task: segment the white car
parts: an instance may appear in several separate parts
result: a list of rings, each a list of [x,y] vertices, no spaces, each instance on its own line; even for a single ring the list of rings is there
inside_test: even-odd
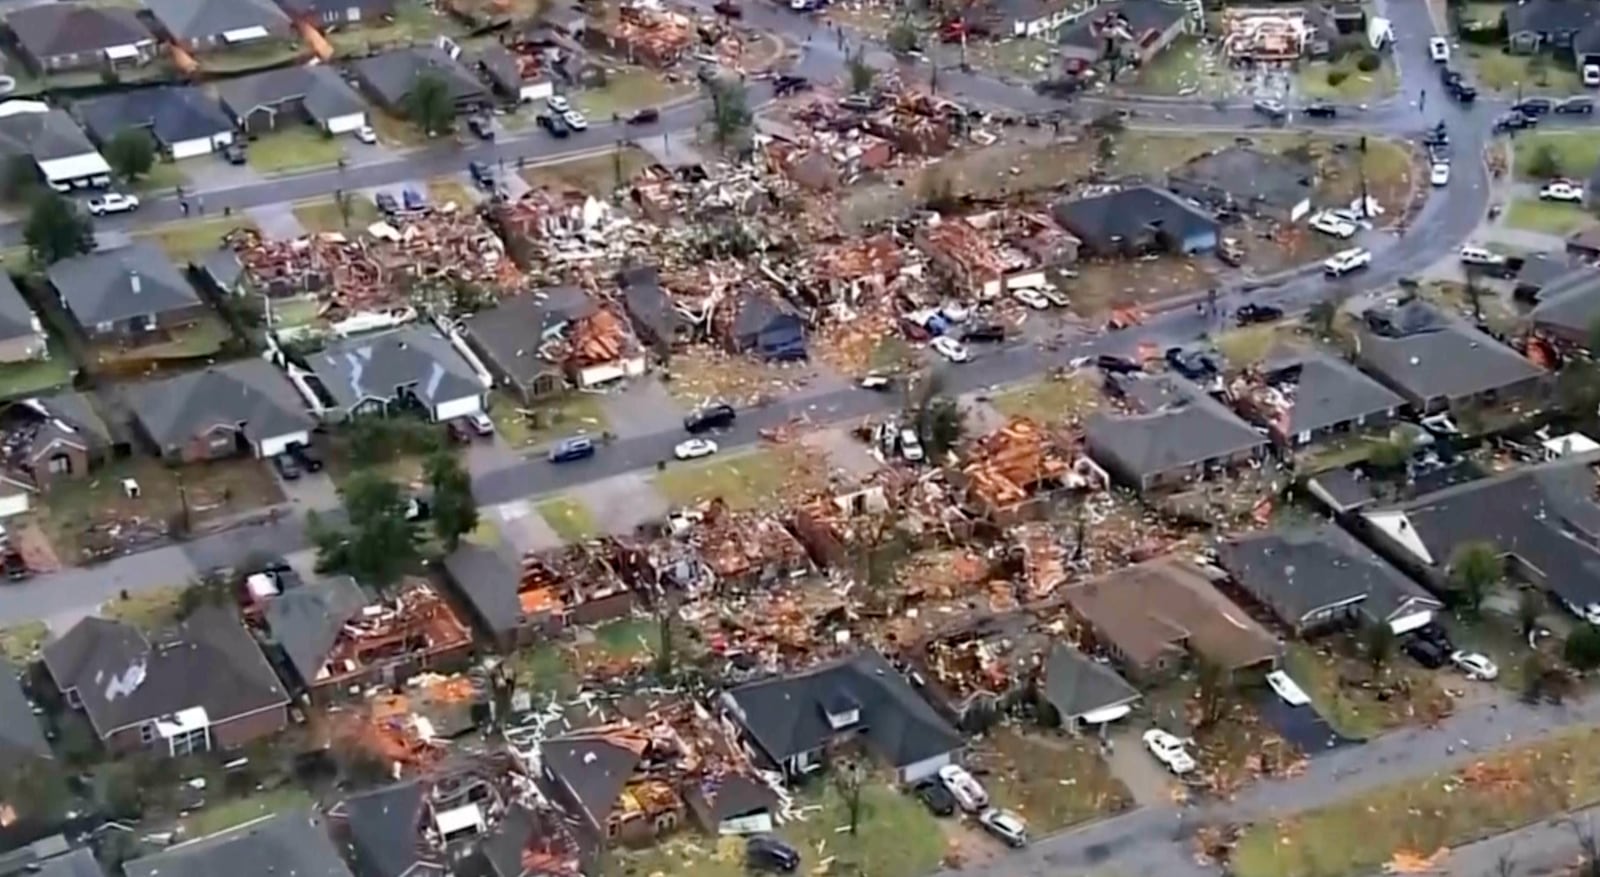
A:
[[[1019,816],[1009,811],[990,808],[982,812],[979,817],[980,824],[987,830],[998,837],[1010,846],[1018,848],[1027,845],[1026,826]]]
[[[1154,757],[1176,775],[1182,775],[1193,771],[1197,765],[1184,748],[1183,741],[1171,734],[1160,729],[1149,729],[1143,736],[1143,742]]]
[[[1053,285],[1048,285],[1043,287],[1039,288],[1039,293],[1049,301],[1053,306],[1065,308],[1070,306],[1070,298]]]
[[[563,113],[563,117],[569,127],[575,131],[582,131],[588,129],[588,123],[585,117],[577,110],[568,110]]]
[[[486,413],[480,411],[469,414],[466,418],[469,425],[477,435],[486,437],[494,434],[495,429],[493,421]]]
[[[925,457],[925,453],[916,431],[910,428],[903,428],[900,433],[899,439],[902,456],[909,462],[921,462]]]
[[[893,383],[890,377],[883,375],[874,373],[870,373],[859,380],[859,386],[863,389],[875,391],[884,391],[889,389]]]
[[[1563,181],[1547,183],[1540,191],[1539,196],[1541,200],[1568,202],[1580,202],[1584,199],[1582,189],[1574,184]]]
[[[1338,277],[1369,266],[1372,260],[1371,252],[1363,248],[1357,247],[1341,251],[1328,258],[1324,263],[1324,273],[1329,276]]]
[[[1330,212],[1320,212],[1312,217],[1310,224],[1311,228],[1322,233],[1341,239],[1347,239],[1354,236],[1359,229],[1355,223],[1337,216]]]
[[[674,451],[675,457],[680,460],[687,460],[710,456],[718,451],[718,445],[714,441],[707,439],[689,439],[675,446]]]
[[[1450,47],[1448,42],[1443,36],[1434,36],[1429,39],[1428,48],[1430,57],[1433,61],[1442,63],[1450,61]]]
[[[557,113],[565,113],[571,109],[570,103],[563,95],[553,94],[546,98],[546,105],[550,111]]]
[[[938,770],[938,779],[950,792],[962,809],[971,812],[980,812],[988,807],[989,799],[986,791],[970,773],[960,766],[946,765]]]
[[[933,350],[951,362],[966,362],[970,360],[970,354],[968,350],[961,342],[947,336],[937,336],[930,344]]]
[[[946,319],[952,322],[959,323],[967,321],[970,317],[970,310],[966,305],[952,302],[942,305],[939,312]]]
[[[1448,185],[1450,177],[1450,165],[1446,162],[1436,162],[1432,164],[1430,172],[1430,182],[1432,186],[1441,187]]]
[[[1030,288],[1024,288],[1013,291],[1013,297],[1034,310],[1047,310],[1050,306],[1049,300],[1037,290]]]
[[[1600,86],[1600,65],[1592,64],[1586,64],[1582,70],[1582,80],[1584,85],[1591,87]]]
[[[1292,706],[1304,706],[1310,704],[1310,698],[1286,672],[1280,670],[1269,673],[1266,678],[1269,685],[1280,698]]]
[[[1450,655],[1451,663],[1463,671],[1469,679],[1491,681],[1498,677],[1498,669],[1492,660],[1482,654],[1457,651]]]
[[[366,144],[376,144],[378,140],[375,130],[372,126],[363,125],[354,132],[355,138],[360,142]]]
[[[103,216],[109,214],[129,212],[136,210],[140,205],[140,200],[135,196],[111,192],[102,196],[90,199],[87,204],[88,211],[95,216]]]
[[[1469,244],[1463,246],[1460,251],[1460,260],[1463,264],[1469,265],[1496,267],[1506,264],[1506,256]]]

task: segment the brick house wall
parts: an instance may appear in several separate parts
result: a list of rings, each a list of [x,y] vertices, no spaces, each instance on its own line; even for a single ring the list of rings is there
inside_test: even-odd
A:
[[[214,749],[235,749],[284,730],[288,725],[287,705],[280,705],[226,720],[211,726],[211,737]],[[142,740],[141,725],[134,725],[114,731],[102,740],[108,751],[115,754],[128,754],[152,749],[155,744],[147,744]]]
[[[83,479],[89,475],[92,463],[91,455],[85,449],[62,443],[58,441],[44,449],[31,460],[32,474],[35,482],[41,491],[47,491],[56,480],[68,481]],[[67,462],[66,471],[58,472],[52,470],[51,461],[57,457],[65,457]]]

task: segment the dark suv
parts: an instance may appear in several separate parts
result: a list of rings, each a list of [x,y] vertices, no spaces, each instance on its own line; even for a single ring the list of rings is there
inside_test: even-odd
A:
[[[718,403],[699,409],[686,416],[684,420],[684,428],[691,433],[699,433],[721,428],[725,428],[732,425],[736,419],[736,411],[732,406],[726,403]]]

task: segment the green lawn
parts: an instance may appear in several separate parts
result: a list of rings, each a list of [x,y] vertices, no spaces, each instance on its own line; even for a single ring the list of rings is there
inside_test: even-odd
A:
[[[0,365],[0,399],[11,399],[31,395],[70,383],[77,368],[62,345],[51,336],[48,343],[48,358],[31,362]]]
[[[1212,342],[1232,366],[1243,366],[1259,362],[1267,356],[1279,342],[1293,333],[1291,327],[1282,323],[1274,323],[1228,329],[1215,337]]]
[[[580,434],[598,436],[608,428],[601,397],[595,394],[573,391],[559,396],[525,405],[509,394],[495,393],[489,412],[502,439],[517,447],[536,447],[564,438]]]
[[[688,505],[720,497],[733,509],[746,509],[761,506],[780,494],[795,480],[794,463],[783,455],[770,451],[753,451],[725,459],[704,463],[695,462],[669,463],[667,469],[652,479],[654,488],[673,505]]]
[[[619,181],[624,186],[642,170],[655,162],[643,149],[629,147],[618,150],[612,154],[525,168],[519,174],[532,187],[550,187],[558,189],[575,189],[600,197],[608,197],[619,187]]]
[[[355,193],[348,193],[345,198],[345,208],[348,212],[348,226],[345,221],[346,217],[339,204],[333,197],[300,203],[293,206],[292,212],[308,233],[333,232],[362,229],[382,218],[374,202]]]
[[[187,178],[177,163],[158,159],[152,166],[148,173],[132,182],[131,187],[135,192],[166,194],[167,192],[187,183]]]
[[[1357,65],[1362,52],[1352,52],[1335,62],[1311,62],[1302,64],[1296,75],[1297,89],[1306,96],[1337,101],[1357,102],[1387,95],[1396,89],[1397,79],[1394,66],[1386,62],[1373,72],[1362,72]],[[1329,73],[1342,72],[1345,78],[1336,85],[1330,84]]]
[[[309,792],[293,786],[284,786],[276,789],[208,805],[180,820],[181,839],[188,840],[207,836],[273,814],[311,805],[313,801]]]
[[[599,533],[598,525],[589,509],[579,501],[570,497],[562,496],[542,502],[537,507],[538,512],[562,540],[569,543],[583,541]]]
[[[1194,95],[1198,99],[1222,96],[1227,90],[1227,64],[1213,62],[1211,53],[1193,36],[1183,36],[1141,68],[1131,83],[1131,89],[1141,93],[1157,95]]]
[[[1290,818],[1260,822],[1245,829],[1231,855],[1231,873],[1240,877],[1336,877],[1378,873],[1396,852],[1404,851],[1425,856],[1442,847],[1451,847],[1600,802],[1600,728],[1569,732],[1534,745],[1504,750],[1476,761],[1459,771],[1444,771],[1425,778],[1414,778]]]
[[[94,348],[94,353],[101,363],[131,360],[181,359],[204,356],[218,352],[231,336],[231,329],[219,314],[207,313],[192,325],[172,331],[171,336],[168,340],[126,348],[110,345],[99,345]]]
[[[229,232],[240,227],[254,227],[253,223],[245,217],[217,217],[211,218],[198,218],[155,226],[134,232],[135,237],[152,241],[159,246],[181,266],[195,258],[223,246],[223,238]]]
[[[1578,74],[1569,64],[1548,58],[1535,62],[1535,56],[1513,55],[1499,49],[1472,44],[1464,44],[1463,49],[1475,65],[1479,87],[1502,92],[1516,92],[1519,88],[1524,94],[1539,93],[1571,94],[1582,90],[1581,80]]]
[[[314,295],[306,295],[272,299],[267,303],[270,307],[274,327],[286,328],[309,325],[317,321],[322,302]]]
[[[1133,804],[1130,792],[1112,773],[1094,745],[1083,739],[1029,738],[1010,728],[994,733],[974,757],[978,764],[991,770],[983,779],[997,806],[1014,811],[1027,822],[1030,833],[1039,836],[1057,832],[1066,827],[1124,810]]]
[[[1085,376],[1074,375],[1063,378],[1048,378],[1010,389],[991,397],[990,405],[1006,417],[1027,417],[1050,426],[1068,418],[1084,416],[1100,407],[1101,399],[1097,386]]]
[[[438,178],[428,181],[427,186],[428,196],[434,204],[440,206],[452,202],[463,208],[468,208],[475,204],[477,200],[473,191],[459,180],[447,178]]]
[[[244,73],[265,70],[287,64],[297,59],[305,50],[297,41],[281,39],[262,41],[245,45],[232,46],[223,51],[209,52],[197,57],[203,72],[211,74]]]
[[[1450,698],[1435,683],[1433,674],[1424,671],[1398,654],[1393,656],[1374,674],[1369,664],[1348,650],[1350,637],[1335,636],[1323,639],[1316,647],[1296,640],[1290,643],[1285,667],[1294,679],[1308,694],[1334,730],[1346,737],[1366,739],[1402,725],[1436,719],[1450,712]]]
[[[274,174],[335,165],[345,154],[340,140],[307,124],[290,127],[259,136],[247,144],[248,165],[262,174]]]
[[[626,660],[642,654],[655,654],[660,648],[660,625],[655,619],[636,618],[620,620],[601,625],[591,630],[596,640],[592,646],[586,647],[598,652],[608,660]]]
[[[576,690],[577,682],[562,643],[542,643],[536,646],[521,649],[510,658],[514,676],[519,685],[531,688],[540,704],[552,693],[567,695]]]
[[[1504,222],[1508,227],[1556,235],[1566,235],[1594,221],[1580,206],[1566,203],[1544,201],[1533,198],[1514,199],[1505,211]]]
[[[103,604],[100,609],[100,617],[120,621],[142,630],[153,631],[167,627],[178,621],[182,594],[187,586],[181,585],[172,586],[129,593],[126,599],[119,596]]]
[[[694,84],[669,82],[657,72],[636,68],[628,68],[612,73],[603,87],[582,90],[570,95],[573,103],[593,120],[607,119],[614,113],[626,113],[646,107],[658,107],[670,101],[694,93]]]
[[[41,621],[27,621],[0,629],[0,656],[18,665],[32,661],[39,656],[39,651],[49,635],[48,627]]]
[[[461,35],[464,31],[463,26],[452,16],[433,9],[431,5],[421,0],[401,0],[395,4],[392,20],[323,33],[338,56],[359,56],[382,47],[417,42],[427,42],[439,35]]]
[[[1539,180],[1530,172],[1536,163],[1535,156],[1547,148],[1558,166],[1554,175],[1587,179],[1600,163],[1600,138],[1588,132],[1541,131],[1519,134],[1513,142],[1514,154],[1513,161],[1517,178],[1524,180]]]

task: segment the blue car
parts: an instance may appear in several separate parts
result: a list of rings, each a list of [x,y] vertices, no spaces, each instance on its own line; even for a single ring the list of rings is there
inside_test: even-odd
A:
[[[553,463],[564,463],[589,458],[595,454],[596,448],[592,439],[585,437],[576,437],[563,440],[549,451],[549,461]]]

